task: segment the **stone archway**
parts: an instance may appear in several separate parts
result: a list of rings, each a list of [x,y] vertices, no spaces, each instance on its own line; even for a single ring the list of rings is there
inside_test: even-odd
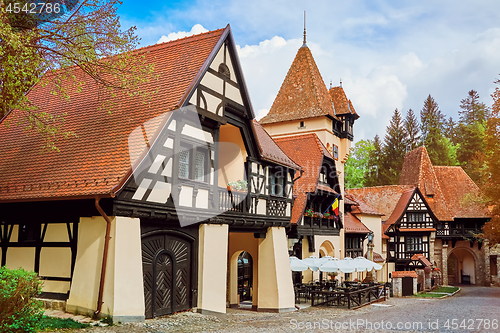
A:
[[[478,278],[479,268],[479,261],[477,255],[474,251],[464,245],[463,247],[455,247],[448,255],[448,274],[449,284],[451,284],[453,279],[454,284],[476,284],[480,285],[481,284]]]

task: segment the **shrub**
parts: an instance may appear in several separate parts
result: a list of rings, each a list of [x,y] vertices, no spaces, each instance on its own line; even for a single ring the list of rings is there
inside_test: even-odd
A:
[[[37,332],[37,327],[43,313],[42,306],[42,302],[33,299],[41,293],[41,282],[35,273],[21,269],[11,270],[1,266],[0,271],[0,333]]]

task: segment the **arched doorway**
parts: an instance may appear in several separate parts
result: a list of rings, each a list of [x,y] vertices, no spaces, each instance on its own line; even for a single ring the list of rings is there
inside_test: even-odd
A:
[[[145,233],[142,238],[143,275],[144,283],[145,307],[145,314],[146,318],[152,318],[188,309],[192,307],[192,303],[191,290],[193,285],[191,267],[193,251],[193,239],[186,235],[161,231]]]
[[[335,257],[335,249],[333,245],[329,240],[325,240],[321,245],[319,249],[319,256],[317,257],[321,258],[325,256],[328,256]],[[324,273],[320,271],[319,274],[319,281],[321,281],[329,279],[329,274],[325,273]]]
[[[248,252],[244,251],[238,256],[238,293],[240,302],[248,301],[252,301],[253,287],[253,260],[251,256]]]
[[[477,260],[473,252],[465,247],[461,248],[456,248],[452,251],[448,257],[448,274],[449,284],[476,284],[477,269],[476,266]]]

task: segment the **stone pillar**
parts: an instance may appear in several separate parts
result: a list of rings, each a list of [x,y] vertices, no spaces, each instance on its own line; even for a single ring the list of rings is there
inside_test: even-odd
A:
[[[444,286],[448,285],[448,269],[447,265],[448,253],[448,244],[444,244],[443,242],[442,249],[442,265],[441,269],[442,277],[442,283]]]
[[[228,225],[221,225],[201,224],[199,228],[199,261],[198,265],[199,269],[198,288],[198,312],[205,314],[222,313],[226,313],[227,272],[228,240]]]
[[[488,241],[484,241],[482,245],[483,253],[484,251],[485,270],[484,277],[485,275],[484,285],[487,286],[491,286],[491,282],[490,259],[490,250]]]
[[[258,279],[259,283],[258,292],[258,311],[286,312],[295,310],[295,305],[294,292],[292,280],[292,273],[290,268],[287,241],[285,230],[283,227],[270,227],[267,231],[265,239],[260,240],[258,252]]]
[[[145,319],[144,289],[142,267],[142,253],[140,227],[140,219],[122,217],[111,217],[111,227],[105,278],[103,292],[103,303],[100,316],[112,315],[114,322],[141,321]],[[81,218],[79,227],[77,255],[72,283],[66,309],[69,312],[77,312],[88,315],[92,314],[97,308],[97,304],[106,226],[106,221],[100,217]]]

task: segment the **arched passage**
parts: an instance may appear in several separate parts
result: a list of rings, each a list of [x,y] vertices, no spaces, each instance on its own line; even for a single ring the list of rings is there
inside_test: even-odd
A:
[[[255,238],[253,233],[247,233],[229,232],[229,253],[228,263],[229,267],[228,284],[228,300],[231,308],[240,306],[238,300],[243,301],[241,293],[245,292],[244,299],[247,295],[251,295],[252,308],[256,310],[258,299],[257,295],[258,287],[258,239]],[[240,282],[246,283],[246,288],[242,289]],[[243,277],[245,268],[246,266],[246,273],[247,277]],[[251,270],[251,277],[247,275]]]
[[[476,284],[476,278],[478,270],[478,259],[475,253],[466,247],[459,247],[452,250],[448,256],[448,277],[450,285],[452,280],[457,284]]]

